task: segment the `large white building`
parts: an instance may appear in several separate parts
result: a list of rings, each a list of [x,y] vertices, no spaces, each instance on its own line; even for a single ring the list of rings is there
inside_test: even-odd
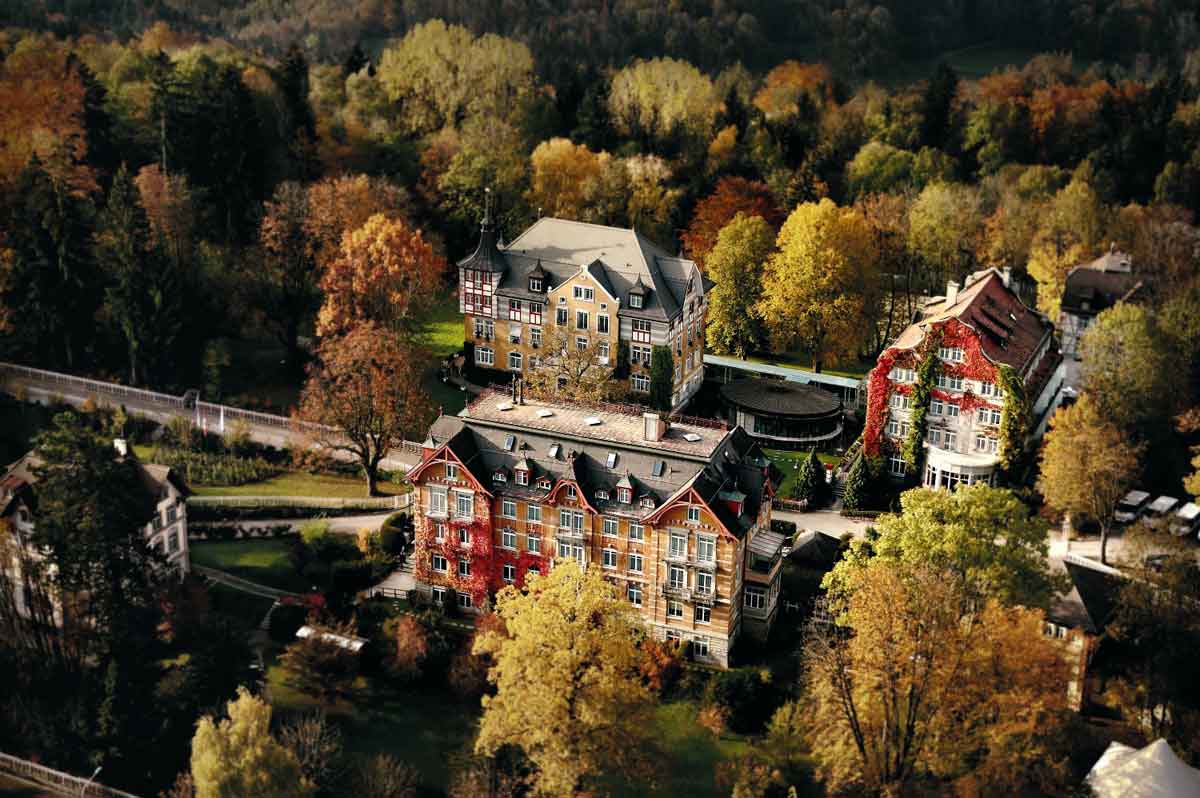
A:
[[[182,577],[190,571],[186,503],[190,490],[173,469],[162,465],[141,463],[128,448],[125,441],[114,441],[116,458],[131,462],[148,499],[147,507],[153,506],[140,529],[148,546],[161,551],[169,566]],[[36,472],[43,461],[32,450],[9,466],[0,479],[0,519],[7,520],[16,546],[7,562],[0,562],[0,577],[18,585],[23,584],[22,559],[41,556],[30,548],[30,540],[36,524]],[[18,611],[27,616],[30,608],[24,605],[29,599],[25,590],[13,590]],[[61,605],[52,608],[56,622],[61,623]]]
[[[1024,443],[1041,436],[1061,390],[1064,373],[1053,324],[1042,314],[1024,305],[1001,272],[989,269],[972,275],[962,287],[950,281],[945,296],[933,298],[919,312],[917,318],[880,356],[868,382],[868,407],[863,439],[866,454],[883,456],[893,477],[916,477],[915,481],[929,487],[952,488],[960,484],[995,483],[1004,443],[1000,431],[1006,401],[1000,371],[1009,367],[1023,387],[1028,409]],[[920,475],[907,475],[908,463],[901,453],[912,428],[914,387],[921,361],[930,353],[937,358],[931,396],[925,417],[924,468]]]

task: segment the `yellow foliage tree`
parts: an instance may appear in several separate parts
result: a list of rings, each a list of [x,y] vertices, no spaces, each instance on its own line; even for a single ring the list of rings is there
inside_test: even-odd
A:
[[[546,332],[538,367],[528,369],[526,380],[530,393],[534,396],[550,400],[557,398],[581,401],[599,401],[621,398],[613,394],[621,384],[613,379],[613,368],[617,355],[615,347],[610,347],[607,355],[602,355],[599,341],[589,339],[586,347],[580,348],[574,337],[562,328],[552,328]]]
[[[829,788],[859,785],[872,794],[896,796],[918,777],[952,780],[968,772],[980,757],[1002,755],[1009,737],[1048,727],[1060,719],[1066,696],[1065,663],[1042,632],[1041,612],[1003,606],[993,601],[971,603],[958,582],[939,570],[923,565],[909,566],[881,559],[852,575],[850,596],[845,608],[844,627],[814,625],[805,647],[811,718],[809,733]]]
[[[644,738],[645,713],[651,707],[649,694],[637,675],[638,655],[634,640],[642,628],[629,605],[595,567],[585,572],[573,562],[558,563],[548,575],[531,579],[522,591],[506,586],[496,597],[496,614],[505,622],[506,636],[490,631],[478,635],[473,652],[495,657],[488,679],[496,686],[496,695],[483,697],[484,710],[476,743],[476,752],[489,756],[504,745],[519,746],[536,766],[535,787],[537,795],[558,797],[584,795],[602,775],[628,773],[638,763],[639,741]]]
[[[1088,515],[1099,524],[1101,533],[1101,562],[1107,562],[1107,543],[1117,503],[1127,490],[1138,472],[1139,448],[1110,420],[1090,394],[1084,393],[1075,404],[1058,410],[1053,417],[1042,454],[1039,486],[1048,505],[1058,511]]]
[[[306,798],[314,794],[312,786],[305,781],[295,755],[270,735],[271,708],[265,701],[252,695],[244,688],[240,688],[236,699],[227,704],[228,718],[219,721],[208,715],[199,721],[192,743],[191,766],[196,798]]]
[[[803,203],[792,212],[779,233],[776,252],[769,260],[763,277],[762,297],[757,307],[774,347],[779,351],[801,346],[811,357],[816,371],[826,358],[852,354],[861,346],[868,328],[864,315],[868,294],[878,282],[878,267],[869,227],[861,215],[853,208],[841,208],[826,198],[817,203]]]
[[[544,215],[570,219],[582,219],[610,158],[606,152],[595,153],[585,145],[577,145],[565,138],[554,138],[539,144],[531,155],[532,179],[527,198],[531,207],[540,209]]]
[[[713,127],[720,100],[711,80],[688,62],[669,58],[657,58],[650,60],[639,60],[616,73],[612,80],[609,96],[609,106],[614,126],[624,135],[641,135],[664,141],[680,135],[707,143]]]

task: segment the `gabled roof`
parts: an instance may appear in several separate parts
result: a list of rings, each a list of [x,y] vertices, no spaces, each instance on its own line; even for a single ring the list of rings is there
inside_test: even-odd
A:
[[[669,431],[666,440],[653,444],[640,439],[644,419],[635,415],[622,418],[614,410],[545,403],[525,404],[504,412],[491,405],[503,395],[483,396],[457,417],[440,417],[429,432],[438,447],[452,441],[455,449],[462,451],[489,477],[498,468],[512,468],[523,459],[542,478],[550,479],[555,490],[566,480],[579,486],[584,501],[596,512],[636,519],[644,519],[681,491],[694,489],[731,534],[741,536],[754,524],[763,501],[769,501],[771,472],[756,443],[739,428],[730,432],[683,425]],[[547,491],[532,485],[501,484],[493,488],[494,493],[525,500],[546,501]],[[745,494],[742,513],[738,516],[720,496],[723,492]],[[515,434],[530,448],[516,453],[503,446],[507,436]],[[573,422],[574,414],[601,416],[603,423],[595,427]],[[634,494],[632,503],[620,503],[613,487],[630,487]],[[681,434],[694,430],[705,433],[698,441],[687,441]],[[554,415],[540,418],[535,411],[553,408]],[[641,507],[640,499],[649,496],[655,507]],[[559,457],[548,455],[553,444],[559,445]],[[612,468],[608,467],[608,454],[618,452]],[[597,491],[608,491],[608,498],[597,497]],[[419,477],[418,468],[409,475]]]
[[[1018,373],[1022,373],[1037,353],[1045,338],[1053,332],[1053,324],[1042,314],[1026,306],[1004,282],[1002,275],[993,268],[976,274],[950,302],[944,297],[932,301],[922,309],[920,318],[903,331],[892,346],[902,349],[912,349],[922,341],[930,328],[950,320],[955,320],[974,330],[978,335],[983,353],[992,362],[1010,366]]]
[[[620,314],[665,321],[674,318],[682,309],[690,282],[699,279],[701,292],[708,286],[691,260],[672,256],[634,230],[546,217],[542,217],[494,255],[489,248],[495,239],[483,232],[476,253],[459,263],[461,267],[503,273],[496,295],[530,299],[544,299],[544,295],[528,292],[528,277],[540,271],[546,282],[545,289],[555,288],[575,276],[581,268],[587,270],[618,303]],[[648,293],[642,309],[629,308],[628,294],[640,283]],[[503,268],[495,268],[492,261],[497,257],[503,261]]]
[[[1063,564],[1071,581],[1071,589],[1052,602],[1047,619],[1062,626],[1081,629],[1091,634],[1099,634],[1103,632],[1115,609],[1120,588],[1125,578],[1120,571],[1085,558],[1068,554],[1064,558]]]

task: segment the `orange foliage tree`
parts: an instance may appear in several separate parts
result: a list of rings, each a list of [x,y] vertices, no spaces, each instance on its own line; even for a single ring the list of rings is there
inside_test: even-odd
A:
[[[84,77],[85,66],[72,54],[49,38],[38,40],[24,39],[0,66],[0,170],[0,186],[11,189],[28,162],[35,154],[49,172],[78,192],[90,193],[98,188],[94,172],[86,163],[89,147],[86,125],[88,90]]]
[[[734,176],[728,176],[721,179],[712,193],[697,204],[690,224],[680,237],[686,252],[703,270],[704,259],[716,244],[719,233],[739,212],[749,216],[760,216],[777,232],[784,218],[766,184]]]
[[[410,204],[407,191],[384,178],[359,174],[325,178],[309,186],[307,199],[308,213],[305,223],[305,230],[312,242],[313,255],[319,268],[324,271],[338,257],[344,233],[361,228],[374,214],[383,214],[393,218],[407,218]]]
[[[347,455],[357,460],[366,478],[368,495],[376,495],[380,464],[390,450],[402,444],[406,435],[415,435],[428,423],[431,409],[421,381],[421,372],[424,361],[417,350],[373,323],[365,323],[354,327],[343,335],[325,339],[318,350],[318,361],[311,369],[296,416],[299,421],[312,423],[302,428],[323,451]]]
[[[446,268],[446,262],[423,237],[422,233],[403,220],[375,214],[361,228],[348,232],[343,236],[339,253],[322,276],[321,287],[326,295],[317,320],[317,333],[321,336],[336,336],[363,322],[370,321],[401,337],[410,338],[420,331]]]
[[[806,94],[819,103],[832,97],[832,76],[824,64],[810,64],[793,61],[786,61],[773,68],[767,75],[761,88],[753,99],[753,103],[769,120],[782,119],[794,116],[799,112],[800,97]]]

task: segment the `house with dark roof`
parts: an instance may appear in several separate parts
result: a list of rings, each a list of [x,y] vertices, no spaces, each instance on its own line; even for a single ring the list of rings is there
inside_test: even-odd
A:
[[[1104,632],[1115,611],[1119,592],[1125,577],[1120,571],[1092,560],[1068,553],[1063,557],[1063,565],[1070,580],[1070,588],[1054,599],[1046,615],[1043,631],[1045,635],[1055,640],[1068,667],[1067,697],[1070,708],[1080,711],[1089,698],[1088,675],[1092,660]]]
[[[1064,356],[1078,358],[1078,342],[1083,333],[1098,314],[1121,301],[1129,301],[1145,289],[1144,280],[1134,272],[1131,255],[1117,250],[1114,243],[1107,252],[1093,261],[1073,267],[1066,276],[1058,323],[1061,334],[1061,348]]]
[[[146,545],[159,550],[170,567],[182,577],[190,571],[186,505],[186,498],[192,494],[179,473],[167,466],[141,462],[128,447],[125,440],[114,440],[115,457],[133,468],[144,493],[145,520],[139,523]],[[0,479],[0,519],[8,521],[8,529],[16,545],[10,548],[11,560],[0,562],[0,578],[22,584],[22,562],[42,556],[29,545],[36,524],[38,472],[43,462],[35,451],[30,451],[6,468]],[[25,605],[30,592],[23,590],[13,590],[19,613],[28,615],[30,608]],[[57,621],[61,624],[61,607],[53,607],[52,612]]]
[[[867,456],[883,456],[893,477],[905,479],[908,465],[901,452],[911,430],[913,389],[921,362],[927,357],[935,357],[935,378],[926,415],[923,473],[912,476],[927,487],[953,488],[960,484],[995,483],[1002,452],[1001,420],[1011,407],[1003,387],[1002,372],[1010,373],[1021,387],[1027,411],[1025,434],[1012,444],[1025,446],[1040,438],[1061,392],[1064,373],[1052,322],[1024,304],[1000,271],[989,269],[971,275],[963,286],[951,281],[944,296],[932,298],[919,310],[914,320],[880,356],[868,380],[868,407],[862,446]]]
[[[601,363],[628,371],[627,386],[633,393],[649,393],[651,349],[656,345],[670,347],[674,364],[672,407],[682,407],[703,382],[703,356],[707,282],[693,261],[670,255],[634,230],[542,217],[508,245],[501,241],[488,212],[484,217],[476,250],[458,263],[460,310],[465,316],[465,334],[473,365],[520,375],[538,368],[547,357],[547,339],[551,332],[566,334],[570,345],[582,349],[594,346]]]
[[[625,406],[526,401],[516,389],[512,393],[486,392],[455,417],[443,416],[432,425],[420,462],[407,475],[414,486],[415,551],[414,570],[423,597],[474,612],[496,589],[516,585],[566,559],[599,568],[637,610],[655,639],[687,641],[696,660],[727,667],[732,644],[743,631],[764,638],[777,614],[784,537],[770,531],[771,500],[778,475],[757,444],[741,428],[669,422],[661,416]]]

